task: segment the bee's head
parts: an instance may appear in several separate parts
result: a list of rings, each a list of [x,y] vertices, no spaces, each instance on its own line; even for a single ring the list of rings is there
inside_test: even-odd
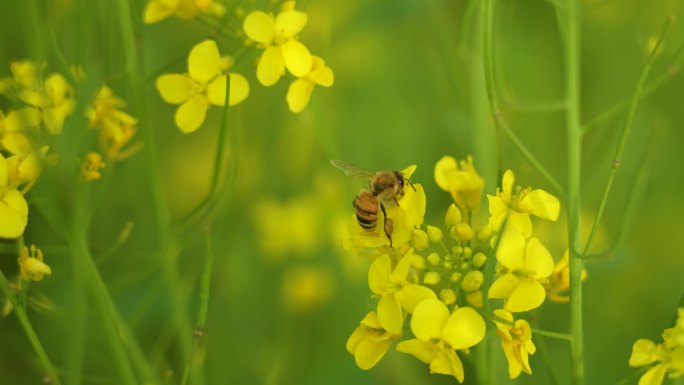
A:
[[[412,183],[411,182],[403,173],[396,171],[395,173],[397,180],[397,182],[400,188],[400,192],[401,190],[402,192],[404,187],[407,182],[416,192],[416,190]]]

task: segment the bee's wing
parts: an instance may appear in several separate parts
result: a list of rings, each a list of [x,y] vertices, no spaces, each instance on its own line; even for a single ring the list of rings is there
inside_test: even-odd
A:
[[[374,173],[354,165],[348,162],[340,160],[331,160],[330,163],[337,168],[341,170],[348,176],[352,178],[359,179],[373,179]]]

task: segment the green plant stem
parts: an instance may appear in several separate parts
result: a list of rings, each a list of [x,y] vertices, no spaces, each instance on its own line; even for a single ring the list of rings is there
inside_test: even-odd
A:
[[[497,138],[500,138],[501,132],[505,133],[528,160],[551,185],[558,194],[563,195],[563,189],[560,184],[532,153],[518,137],[506,122],[499,107],[496,96],[496,91],[494,75],[493,48],[493,27],[494,17],[493,0],[483,0],[482,20],[483,36],[483,55],[485,70],[485,80],[490,111],[496,128]],[[500,173],[503,171],[500,165]]]
[[[566,119],[567,141],[567,185],[566,195],[568,211],[568,238],[570,246],[570,333],[572,340],[570,346],[571,376],[573,385],[583,385],[585,380],[584,359],[582,300],[582,285],[581,277],[584,263],[581,257],[577,252],[581,247],[581,200],[580,196],[581,188],[581,145],[582,135],[580,121],[580,102],[581,94],[580,89],[581,53],[580,49],[581,35],[581,12],[580,3],[575,0],[567,0],[566,4],[562,11],[566,18],[565,51],[565,88],[567,103]]]
[[[566,333],[552,332],[534,328],[531,328],[531,331],[535,334],[546,337],[551,338],[568,341],[572,342],[572,337],[570,334]]]
[[[0,288],[13,306],[14,312],[19,320],[20,324],[26,335],[40,362],[53,384],[57,385],[61,385],[61,382],[43,346],[30,321],[26,312],[26,308],[20,304],[11,288],[7,279],[2,271],[0,271]]]
[[[213,266],[214,256],[210,229],[207,229],[205,238],[206,250],[206,255],[204,267],[200,283],[199,301],[199,305],[193,342],[191,351],[187,359],[181,383],[181,385],[186,385],[198,346],[203,336],[209,307],[211,279]]]
[[[631,97],[620,136],[618,141],[613,159],[609,176],[601,200],[598,211],[583,251],[582,254],[587,254],[592,246],[604,213],[607,202],[611,192],[616,175],[621,163],[625,145],[632,128],[636,111],[642,92],[644,85],[657,54],[659,48],[662,44],[669,30],[673,19],[669,17],[656,44],[643,67]]]

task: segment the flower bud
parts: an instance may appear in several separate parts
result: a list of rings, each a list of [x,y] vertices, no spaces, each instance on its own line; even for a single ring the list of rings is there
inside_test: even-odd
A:
[[[461,241],[468,241],[472,239],[473,235],[473,231],[471,227],[466,223],[457,223],[451,230],[451,234],[454,239]]]
[[[479,242],[484,243],[488,242],[492,237],[493,235],[493,230],[491,226],[487,224],[479,229],[478,229],[476,237]]]
[[[483,298],[481,289],[476,291],[470,292],[466,294],[466,301],[472,306],[477,308],[481,308],[483,305]]]
[[[424,275],[423,282],[428,285],[435,285],[439,283],[441,279],[439,273],[433,271],[429,271],[431,272],[428,272]]]
[[[434,252],[428,255],[427,259],[430,264],[434,266],[438,265],[441,261],[440,255]]]
[[[447,227],[453,226],[459,223],[460,223],[462,218],[461,213],[457,206],[453,203],[449,206],[445,218],[445,223]]]
[[[485,254],[481,253],[476,253],[473,258],[473,265],[478,268],[481,267],[485,264],[487,260],[487,256]]]
[[[453,268],[453,263],[448,261],[445,261],[443,264],[444,269],[447,270],[452,270]]]
[[[452,252],[455,257],[459,257],[462,253],[463,251],[463,247],[461,246],[455,246],[452,248]]]
[[[428,225],[427,228],[427,233],[429,238],[431,242],[436,243],[438,243],[442,241],[443,237],[443,233],[441,229],[437,227]]]
[[[484,280],[484,276],[482,272],[478,270],[474,270],[467,273],[464,277],[461,283],[461,286],[465,291],[470,292],[477,290],[482,286]]]
[[[472,250],[471,248],[466,246],[466,247],[463,248],[463,250],[462,254],[461,254],[463,258],[470,258],[472,255]]]
[[[411,266],[417,270],[421,270],[425,269],[426,263],[425,258],[422,256],[417,254],[413,254],[412,256],[411,254]]]
[[[450,275],[450,280],[452,283],[456,283],[460,281],[462,277],[462,273],[456,272],[455,272]]]
[[[428,235],[425,231],[418,229],[414,229],[412,232],[412,237],[411,241],[416,250],[424,250],[428,245]]]
[[[456,296],[455,292],[451,289],[442,289],[439,294],[439,297],[441,301],[447,305],[447,306],[455,303],[456,301]]]

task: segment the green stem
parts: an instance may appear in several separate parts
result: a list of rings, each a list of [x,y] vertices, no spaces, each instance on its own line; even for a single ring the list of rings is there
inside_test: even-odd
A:
[[[495,86],[493,56],[493,23],[494,19],[493,0],[483,0],[482,22],[483,34],[483,51],[485,71],[485,80],[490,110],[496,129],[498,139],[502,131],[505,133],[528,160],[552,186],[560,195],[563,195],[563,189],[560,184],[523,143],[506,122],[498,105]],[[502,172],[501,160],[499,161],[500,167],[500,172]]]
[[[583,251],[583,254],[588,253],[593,243],[603,216],[607,202],[611,192],[618,168],[620,166],[625,145],[632,128],[635,114],[642,92],[644,85],[654,61],[659,48],[662,44],[672,23],[672,18],[669,17],[656,44],[643,67],[631,97],[621,134],[618,140],[607,183],[604,189],[603,194],[596,217]]]
[[[0,288],[11,303],[15,313],[24,331],[40,362],[53,384],[57,385],[61,385],[60,380],[44,348],[31,323],[26,312],[26,308],[21,305],[12,290],[7,279],[2,271],[0,271]]]
[[[572,342],[572,337],[570,334],[566,333],[552,332],[534,328],[531,328],[531,331],[535,334],[546,337],[562,340],[568,341]]]
[[[203,337],[209,306],[211,279],[213,266],[214,256],[212,244],[211,233],[207,228],[205,239],[206,247],[206,255],[205,262],[200,284],[199,301],[199,306],[193,342],[191,351],[187,358],[186,364],[182,378],[181,385],[186,385],[194,358],[196,352],[201,339]]]
[[[573,385],[583,385],[585,377],[584,364],[582,297],[581,277],[584,263],[577,251],[581,249],[581,200],[580,196],[581,172],[581,144],[582,136],[580,120],[580,83],[581,79],[580,74],[581,12],[580,3],[575,0],[567,0],[565,7],[562,11],[567,18],[566,22],[565,63],[565,88],[567,103],[566,123],[567,135],[567,188],[566,195],[568,211],[568,238],[570,246],[570,333],[572,340],[570,346],[571,376]]]

